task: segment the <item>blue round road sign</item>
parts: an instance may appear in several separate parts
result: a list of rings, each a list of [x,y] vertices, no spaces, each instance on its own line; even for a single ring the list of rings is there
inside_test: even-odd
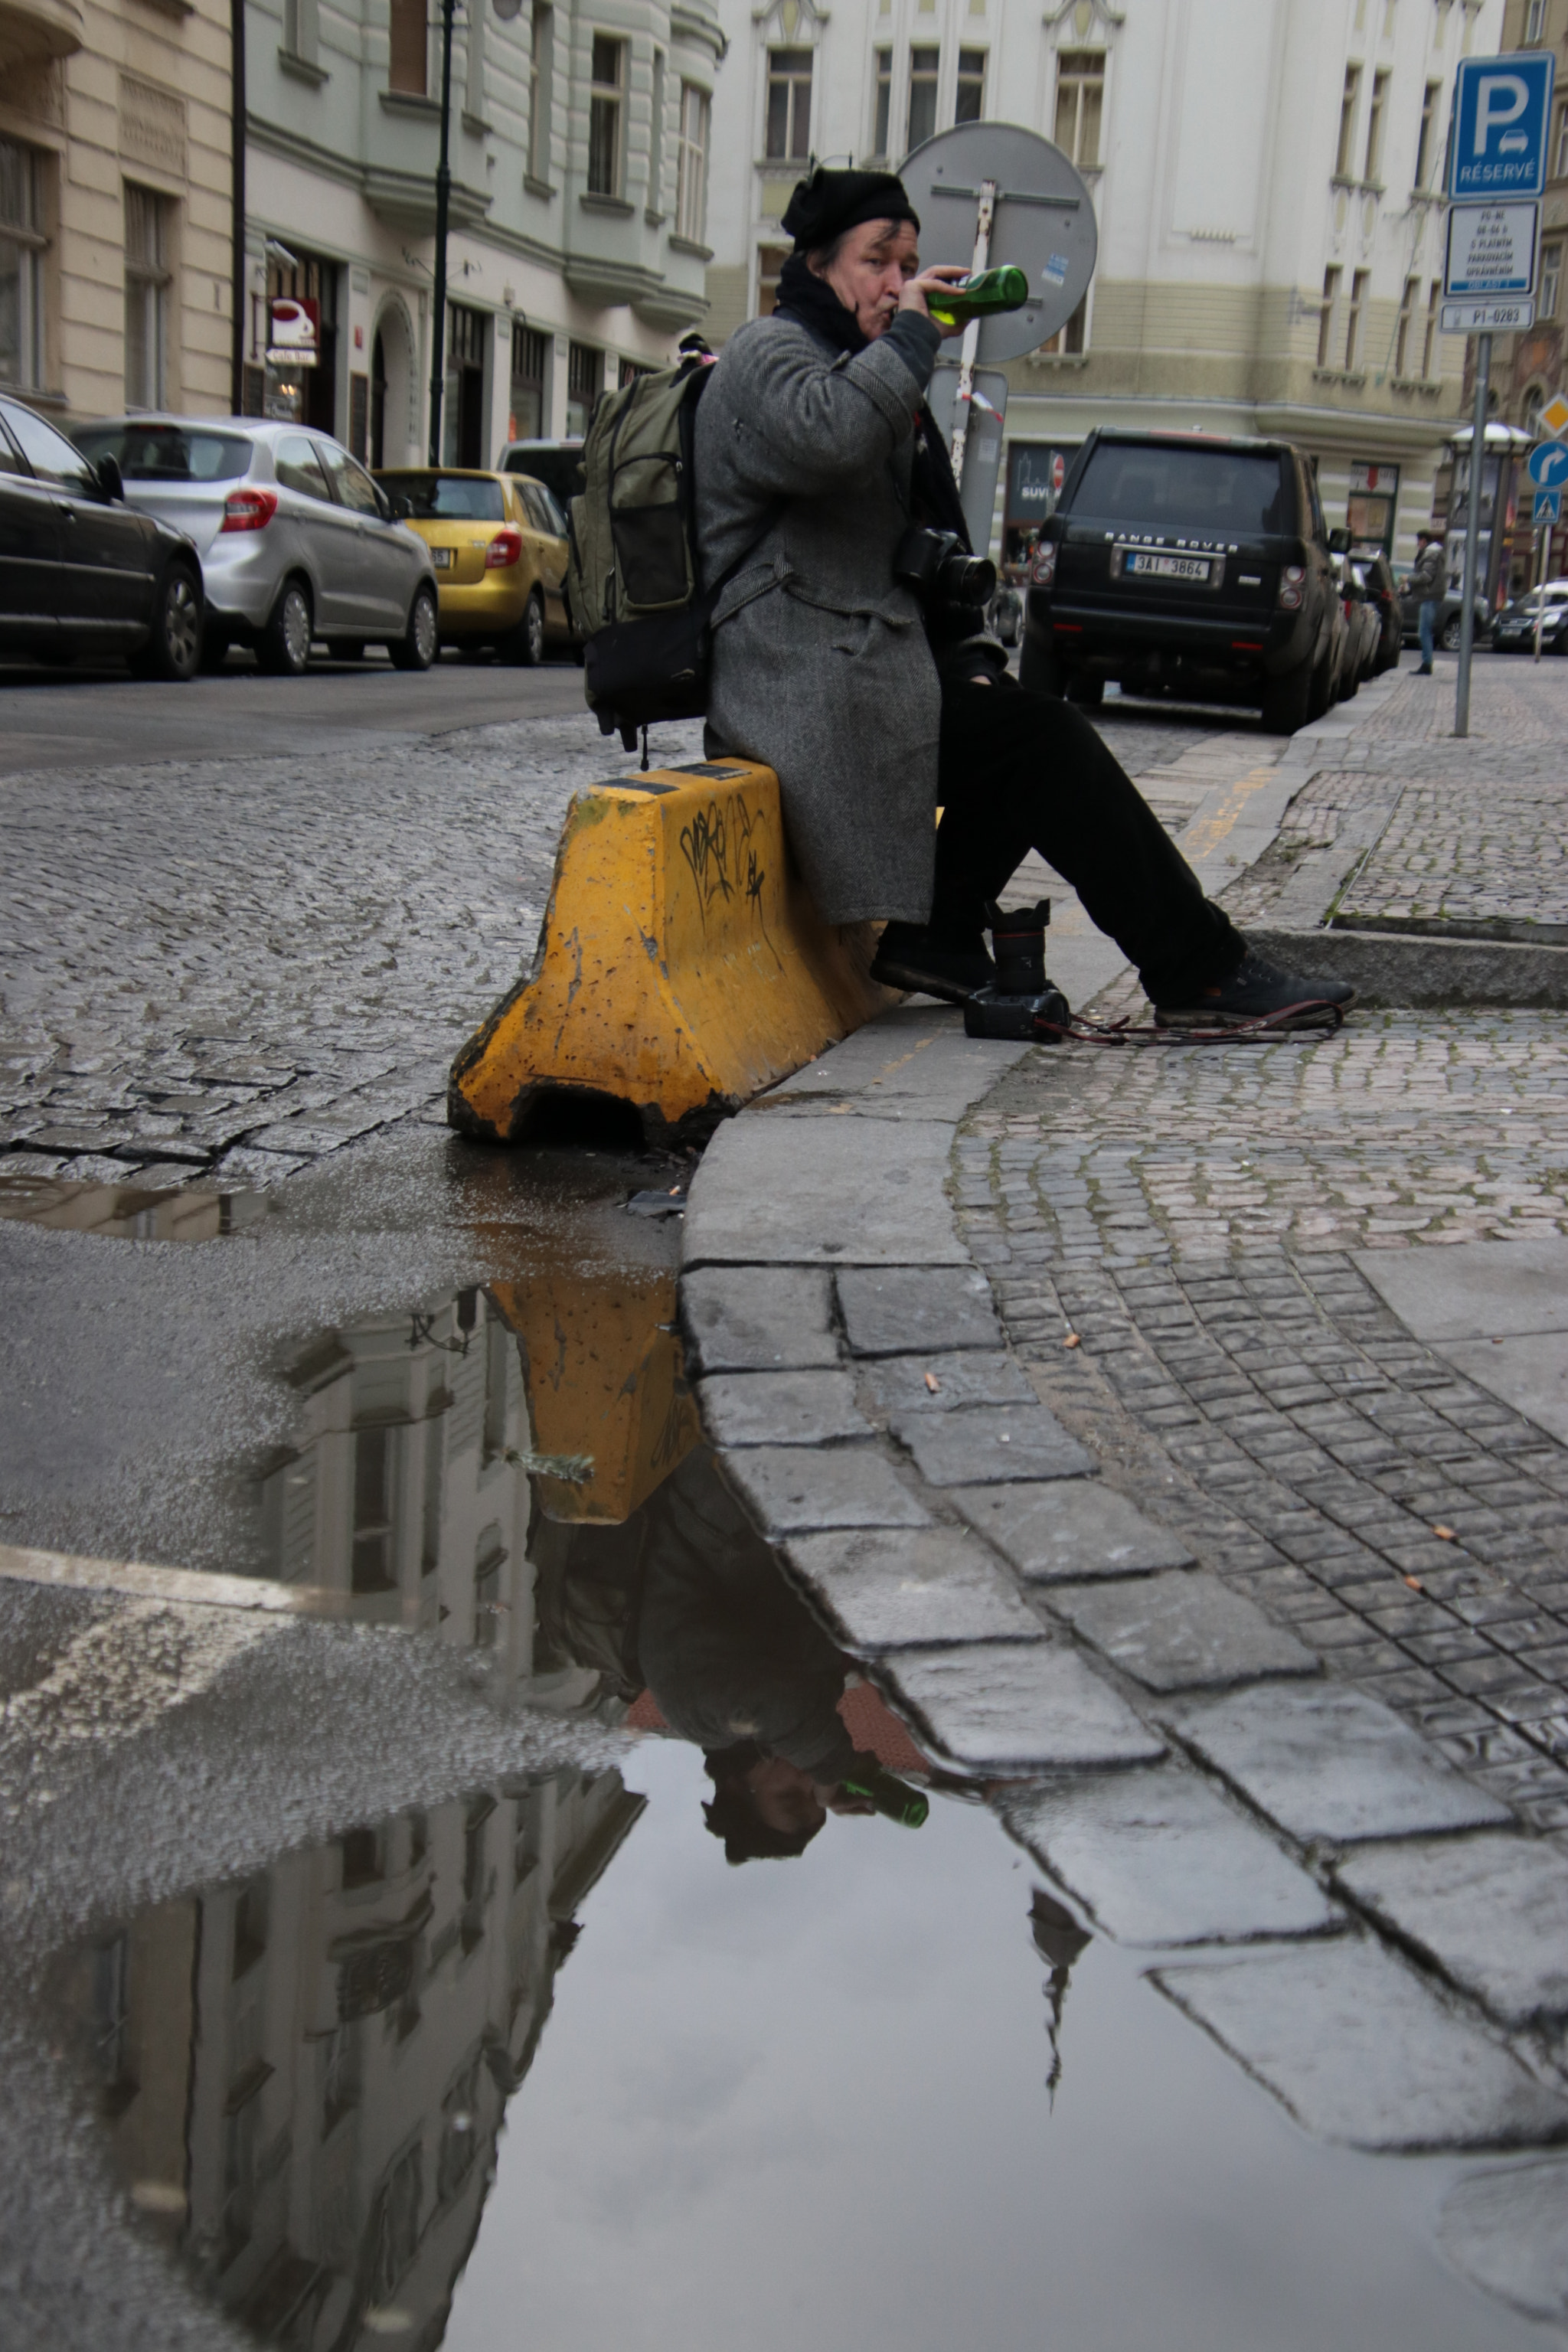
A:
[[[1538,446],[1531,452],[1528,462],[1528,472],[1532,482],[1542,488],[1561,488],[1568,484],[1568,442],[1550,441]]]

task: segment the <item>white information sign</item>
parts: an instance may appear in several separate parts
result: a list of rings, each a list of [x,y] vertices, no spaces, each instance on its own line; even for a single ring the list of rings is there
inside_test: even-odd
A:
[[[1540,207],[1535,202],[1512,202],[1453,205],[1448,215],[1444,298],[1497,300],[1509,296],[1530,296],[1534,290]]]
[[[1440,310],[1440,331],[1446,334],[1462,334],[1500,332],[1528,328],[1534,323],[1535,305],[1531,297],[1500,301],[1445,301]]]

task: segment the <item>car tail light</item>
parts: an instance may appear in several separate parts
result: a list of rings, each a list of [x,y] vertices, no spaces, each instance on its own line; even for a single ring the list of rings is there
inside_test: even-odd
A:
[[[1058,546],[1056,541],[1047,541],[1037,547],[1031,561],[1029,580],[1034,586],[1049,587],[1054,584],[1058,556]]]
[[[278,510],[279,499],[275,490],[260,487],[242,488],[229,493],[226,499],[220,534],[259,530],[265,529]]]
[[[503,526],[492,538],[486,548],[485,569],[505,568],[519,562],[523,552],[521,531],[513,526]]]
[[[1279,607],[1288,610],[1300,610],[1303,601],[1306,569],[1300,564],[1289,564],[1282,569],[1277,601]]]

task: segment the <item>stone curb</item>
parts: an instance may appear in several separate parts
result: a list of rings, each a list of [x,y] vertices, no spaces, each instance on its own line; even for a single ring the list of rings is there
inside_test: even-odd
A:
[[[1472,2113],[1456,2089],[1419,2122],[1420,2145],[1513,2146],[1568,2136],[1557,2070],[1516,2022],[1568,2010],[1543,1944],[1538,1998],[1513,1983],[1507,2011],[1489,1999],[1449,1911],[1428,1901],[1418,1933],[1389,1911],[1388,1875],[1333,1874],[1347,1853],[1395,1851],[1411,1838],[1440,1850],[1480,1832],[1500,1840],[1520,1870],[1537,1849],[1510,1816],[1380,1701],[1324,1679],[1319,1657],[1219,1580],[1108,1487],[1049,1413],[1009,1384],[1022,1370],[984,1313],[948,1188],[948,1156],[963,1120],[1028,1049],[967,1042],[953,1011],[906,1003],[828,1053],[720,1130],[693,1181],[685,1228],[680,1313],[708,1426],[725,1470],[810,1605],[933,1751],[961,1776],[1035,1785],[1002,1808],[1012,1832],[1104,1931],[1151,1913],[1128,1895],[1128,1855],[1144,1844],[1180,1853],[1187,1821],[1194,1855],[1233,1857],[1243,1886],[1217,1926],[1198,1921],[1201,1867],[1161,1882],[1160,1932],[1128,1938],[1171,1943],[1346,1936],[1379,2005],[1415,2005],[1415,2043],[1459,2035],[1447,2053],[1455,2086],[1473,2059],[1489,2084]],[[1353,731],[1332,716],[1297,742],[1226,830],[1260,855],[1297,792]],[[1290,2105],[1294,2053],[1254,2053],[1255,2020],[1200,2019]],[[786,1366],[791,1422],[834,1432],[826,1444],[769,1442],[763,1390]],[[1332,2136],[1386,2146],[1349,2083]],[[1331,2013],[1340,1996],[1338,1966],[1306,1971],[1304,1998]],[[1198,2016],[1204,2002],[1170,1978],[1164,1989]]]
[[[1568,948],[1335,927],[1282,930],[1248,925],[1247,938],[1266,958],[1290,970],[1328,970],[1356,986],[1359,1001],[1369,1007],[1474,1006],[1561,1008],[1568,1004]]]

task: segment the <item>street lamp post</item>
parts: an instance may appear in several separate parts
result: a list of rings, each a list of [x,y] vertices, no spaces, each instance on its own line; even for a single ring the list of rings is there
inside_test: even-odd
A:
[[[449,125],[453,30],[457,0],[442,0],[442,49],[439,155],[437,175],[436,247],[433,310],[433,350],[431,383],[429,465],[437,468],[441,462],[442,408],[445,377],[445,314],[447,296],[448,215],[451,178],[449,163]]]

